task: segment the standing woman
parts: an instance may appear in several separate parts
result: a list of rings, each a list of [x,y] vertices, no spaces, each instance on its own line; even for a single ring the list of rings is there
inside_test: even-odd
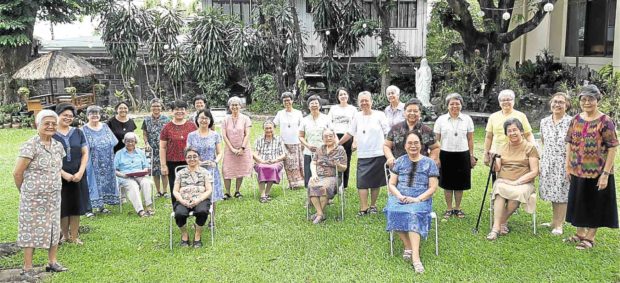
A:
[[[601,93],[595,85],[588,85],[583,87],[579,95],[579,100],[582,111],[572,119],[565,141],[567,142],[566,149],[567,155],[566,170],[570,179],[570,188],[568,196],[567,213],[566,220],[577,228],[576,234],[565,241],[572,242],[578,242],[577,249],[582,250],[593,248],[598,227],[618,228],[618,215],[614,174],[614,160],[619,142],[616,133],[616,125],[610,117],[599,111],[598,104],[601,98]]]
[[[357,177],[357,186],[360,199],[360,208],[358,216],[364,216],[370,213],[377,213],[378,211],[376,204],[380,187],[386,185],[384,164],[386,163],[386,158],[383,151],[384,138],[390,129],[387,119],[384,113],[380,111],[376,111],[372,109],[372,97],[371,93],[367,91],[363,91],[358,96],[358,102],[361,111],[355,115],[350,128],[343,138],[339,143],[341,145],[354,137],[358,146]],[[370,206],[368,206],[368,190],[371,190],[371,198]]]
[[[304,186],[304,171],[303,154],[299,137],[299,133],[303,118],[301,111],[293,108],[293,94],[289,92],[284,92],[281,97],[282,102],[285,108],[277,113],[273,121],[276,126],[280,126],[280,135],[285,146],[286,150],[286,157],[284,161],[284,168],[286,172],[289,186],[292,189]]]
[[[197,112],[196,117],[194,122],[199,125],[198,130],[190,133],[187,142],[187,146],[197,150],[200,156],[200,163],[202,167],[206,168],[213,178],[213,191],[211,199],[213,206],[213,210],[215,213],[215,202],[223,199],[222,181],[220,175],[218,164],[222,160],[223,154],[221,147],[222,138],[220,134],[213,130],[214,120],[212,115],[209,109],[204,109]]]
[[[78,235],[80,216],[85,214],[90,206],[88,189],[88,185],[84,174],[88,163],[88,148],[85,135],[80,129],[71,126],[74,120],[76,113],[76,109],[72,104],[66,103],[61,103],[56,106],[56,112],[59,116],[57,132],[53,136],[65,149],[66,156],[63,159],[62,174],[71,178],[66,179],[62,178],[61,203],[61,228],[62,238],[70,243],[83,244]]]
[[[170,122],[170,118],[168,116],[162,115],[163,104],[159,98],[154,98],[150,101],[151,115],[146,117],[145,117],[142,125],[143,137],[146,151],[152,151],[151,174],[153,177],[158,196],[161,197],[166,196],[168,184],[167,176],[166,176],[161,173],[160,158],[160,149],[159,145],[160,135],[163,127],[166,123]]]
[[[129,108],[127,102],[122,101],[117,103],[115,107],[116,115],[107,121],[108,125],[114,134],[117,140],[119,141],[114,148],[114,153],[125,147],[123,140],[126,133],[135,131],[137,127],[133,120],[128,116]]]
[[[357,111],[356,107],[348,104],[349,94],[345,88],[340,88],[336,91],[339,102],[339,104],[331,107],[328,114],[338,138],[338,139],[342,139],[343,137],[349,129],[352,120]],[[343,175],[343,187],[346,188],[348,187],[350,160],[351,160],[353,139],[351,139],[342,145],[347,155],[347,167]]]
[[[24,248],[24,264],[21,275],[30,279],[36,279],[36,274],[33,269],[33,256],[35,248],[48,249],[48,265],[45,271],[60,272],[68,270],[58,263],[56,258],[60,232],[61,206],[61,190],[62,184],[61,179],[72,180],[72,175],[62,171],[62,160],[65,154],[62,144],[52,138],[56,132],[58,115],[50,110],[43,110],[36,115],[36,122],[38,134],[30,139],[21,146],[20,151],[13,174],[15,184],[20,194],[20,201],[18,221],[18,233],[17,246]]]
[[[304,117],[302,125],[299,132],[299,139],[304,147],[304,162],[303,166],[304,174],[304,185],[307,189],[311,175],[310,166],[313,154],[323,145],[322,132],[328,128],[332,128],[331,121],[328,116],[320,112],[321,107],[319,95],[313,95],[308,98],[307,103],[310,113],[310,114]]]
[[[170,188],[173,188],[176,175],[175,171],[177,166],[187,165],[183,151],[186,147],[186,143],[189,133],[195,131],[196,127],[193,121],[188,121],[185,119],[186,113],[187,103],[180,100],[175,100],[172,105],[173,113],[173,120],[163,126],[159,139],[161,174],[168,177]],[[171,194],[171,200],[174,207],[176,200],[174,194]]]
[[[472,119],[468,115],[461,113],[463,102],[462,96],[457,93],[453,93],[446,96],[446,101],[448,109],[448,113],[441,116],[436,120],[434,127],[434,132],[436,136],[436,140],[441,143],[441,148],[439,156],[440,162],[440,173],[439,186],[443,188],[447,207],[444,218],[448,218],[453,215],[459,218],[464,218],[465,214],[461,209],[461,202],[463,195],[463,191],[471,189],[471,170],[476,164],[476,159],[474,156],[474,144],[473,140],[474,126]],[[454,197],[455,204],[454,207],[452,201]]]
[[[115,205],[119,204],[119,196],[117,186],[113,161],[114,157],[114,146],[119,142],[108,126],[100,121],[101,113],[101,107],[93,105],[88,107],[86,111],[88,122],[82,129],[84,132],[89,148],[89,163],[86,170],[89,193],[92,208],[97,210],[102,213],[111,213],[108,209],[104,207],[104,204]]]
[[[252,155],[249,146],[249,141],[251,122],[250,118],[240,112],[241,105],[241,101],[239,97],[233,96],[228,101],[228,106],[232,114],[224,120],[222,126],[222,135],[226,145],[224,152],[223,167],[224,183],[226,190],[224,197],[225,200],[230,198],[231,179],[236,179],[234,198],[242,198],[240,191],[243,179],[251,174],[252,166]]]
[[[539,190],[541,199],[552,202],[553,214],[553,218],[551,224],[553,235],[559,235],[563,234],[563,226],[566,213],[566,209],[568,198],[569,182],[566,178],[565,163],[566,165],[566,143],[564,140],[572,119],[566,112],[570,106],[570,100],[567,94],[558,92],[551,99],[550,103],[552,115],[542,119],[540,124],[541,134],[541,141],[544,145],[540,163],[540,169]]]

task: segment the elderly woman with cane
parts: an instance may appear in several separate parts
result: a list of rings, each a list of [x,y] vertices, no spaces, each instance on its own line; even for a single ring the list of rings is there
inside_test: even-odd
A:
[[[338,185],[338,179],[336,171],[343,172],[347,169],[347,157],[346,152],[342,146],[337,145],[336,140],[336,134],[332,129],[326,128],[322,132],[323,141],[323,145],[317,149],[313,156],[310,168],[312,175],[309,182],[308,193],[310,200],[316,210],[316,214],[312,215],[309,220],[313,221],[314,224],[318,224],[326,219],[324,211],[329,199],[333,198],[336,193],[336,189]]]
[[[424,273],[424,268],[420,258],[420,237],[426,237],[431,225],[432,198],[438,184],[439,171],[434,161],[420,153],[423,146],[420,135],[416,132],[410,132],[405,138],[405,148],[407,153],[397,159],[392,167],[388,186],[389,192],[388,202],[384,211],[387,218],[387,231],[397,231],[404,246],[403,258],[412,263],[413,268],[416,273]]]
[[[36,274],[33,268],[33,256],[35,248],[48,249],[48,264],[45,271],[52,272],[60,272],[68,270],[58,263],[56,257],[60,234],[61,208],[61,191],[62,185],[61,178],[71,182],[73,175],[62,171],[65,152],[61,143],[52,138],[57,131],[58,115],[52,110],[43,110],[36,115],[37,135],[31,138],[21,146],[13,174],[15,184],[20,194],[20,200],[18,220],[18,233],[17,246],[24,248],[24,264],[21,275],[26,279],[36,279]]]
[[[491,196],[493,203],[493,226],[491,231],[487,236],[487,240],[494,240],[501,235],[505,235],[509,233],[509,228],[507,224],[509,218],[522,202],[525,207],[525,211],[532,214],[536,208],[536,198],[531,196],[535,191],[534,182],[539,173],[539,155],[535,145],[525,140],[524,135],[524,128],[519,119],[512,118],[504,122],[504,133],[508,139],[508,143],[501,147],[500,152],[501,156],[495,155],[495,159],[494,169],[497,174],[497,179],[494,184]]]

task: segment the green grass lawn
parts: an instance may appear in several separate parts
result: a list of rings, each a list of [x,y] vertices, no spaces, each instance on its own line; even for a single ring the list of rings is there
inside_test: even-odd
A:
[[[595,248],[589,251],[576,251],[574,246],[562,243],[561,237],[552,236],[548,228],[539,227],[537,236],[532,233],[532,217],[521,210],[510,219],[511,233],[491,243],[484,238],[488,231],[488,209],[484,211],[479,235],[472,233],[484,189],[488,168],[478,164],[473,173],[473,189],[465,193],[463,207],[467,216],[463,219],[451,218],[448,222],[439,222],[440,256],[434,256],[434,243],[432,237],[422,243],[422,259],[427,271],[422,275],[415,274],[408,263],[401,260],[402,245],[396,240],[396,256],[390,256],[384,215],[380,214],[359,218],[355,216],[358,206],[354,169],[351,178],[353,185],[346,192],[347,204],[344,223],[336,221],[338,202],[328,208],[328,220],[318,226],[305,220],[305,190],[287,191],[284,197],[280,186],[273,187],[273,202],[262,204],[251,196],[256,184],[252,179],[246,179],[242,191],[246,197],[242,200],[231,200],[218,203],[216,246],[210,247],[207,233],[203,236],[204,248],[198,250],[178,247],[180,236],[178,229],[174,228],[175,251],[171,253],[168,248],[168,226],[171,207],[168,199],[157,199],[157,213],[155,217],[141,219],[136,216],[130,204],[126,204],[121,215],[115,207],[112,214],[82,220],[82,224],[90,227],[90,232],[81,236],[85,246],[65,245],[59,249],[59,261],[71,271],[50,277],[49,281],[68,282],[175,282],[184,281],[217,282],[239,281],[250,282],[350,282],[354,281],[377,282],[429,281],[436,282],[531,282],[548,281],[571,282],[620,282],[620,239],[618,230],[603,229],[599,232]],[[19,196],[11,175],[19,145],[34,134],[33,130],[4,130],[0,131],[0,191],[0,242],[12,242],[16,240]],[[551,204],[538,200],[538,223],[549,222],[551,217]],[[11,257],[0,259],[0,268],[19,267],[22,261],[22,252]],[[434,210],[441,216],[446,206],[440,188],[434,197]],[[483,127],[476,128],[476,152],[479,157],[482,151]],[[46,264],[46,252],[38,249],[35,255],[35,264]],[[386,198],[386,191],[383,187],[378,207],[383,208]],[[253,130],[254,137],[259,134],[260,125],[257,121]],[[565,236],[574,233],[574,228],[566,225]],[[351,167],[355,168],[355,157]]]

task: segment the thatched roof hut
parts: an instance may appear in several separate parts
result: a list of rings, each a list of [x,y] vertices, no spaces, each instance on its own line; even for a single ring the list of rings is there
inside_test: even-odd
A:
[[[32,61],[18,71],[13,75],[13,79],[28,80],[65,79],[79,77],[86,77],[98,74],[103,74],[103,72],[85,60],[77,56],[60,51],[53,51]]]

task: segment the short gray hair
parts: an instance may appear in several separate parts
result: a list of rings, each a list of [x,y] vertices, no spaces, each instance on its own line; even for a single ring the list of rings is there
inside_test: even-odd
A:
[[[156,103],[158,103],[163,106],[163,104],[161,100],[162,99],[156,98],[154,98],[150,100],[150,105],[152,105]]]
[[[386,94],[390,92],[394,92],[396,94],[394,95],[400,96],[400,90],[397,86],[393,85],[391,85],[386,88]]]
[[[92,105],[88,107],[86,111],[86,115],[88,115],[92,113],[101,113],[102,109],[100,106],[94,105]]]
[[[505,90],[500,91],[498,95],[498,101],[501,101],[502,97],[506,97],[507,96],[511,98],[513,100],[515,100],[515,92],[513,90],[507,89],[503,89]]]
[[[53,111],[48,109],[43,109],[45,110],[42,110],[36,115],[35,120],[35,122],[38,129],[41,125],[42,120],[47,117],[52,117],[56,119],[58,119],[58,114],[55,114],[57,113]]]
[[[464,103],[463,99],[461,95],[457,93],[451,93],[447,95],[445,99],[446,104],[449,104],[451,100],[455,100],[454,99],[461,101],[460,102],[462,106]]]
[[[241,99],[237,96],[233,96],[228,99],[227,105],[229,106],[234,103],[236,103],[240,105],[241,105]]]
[[[136,134],[133,132],[128,132],[124,135],[123,140],[124,143],[129,140],[136,140],[134,141],[138,142],[138,138]]]
[[[358,100],[359,102],[359,98],[362,96],[370,96],[368,97],[372,100],[370,101],[374,100],[372,98],[372,94],[368,91],[363,91],[359,93],[358,96]]]
[[[263,128],[265,128],[266,125],[271,125],[275,128],[276,126],[272,119],[269,119],[265,120],[263,124]]]
[[[597,86],[593,84],[589,84],[582,87],[580,92],[579,94],[579,98],[582,96],[589,96],[594,97],[597,101],[601,99],[601,93]]]

